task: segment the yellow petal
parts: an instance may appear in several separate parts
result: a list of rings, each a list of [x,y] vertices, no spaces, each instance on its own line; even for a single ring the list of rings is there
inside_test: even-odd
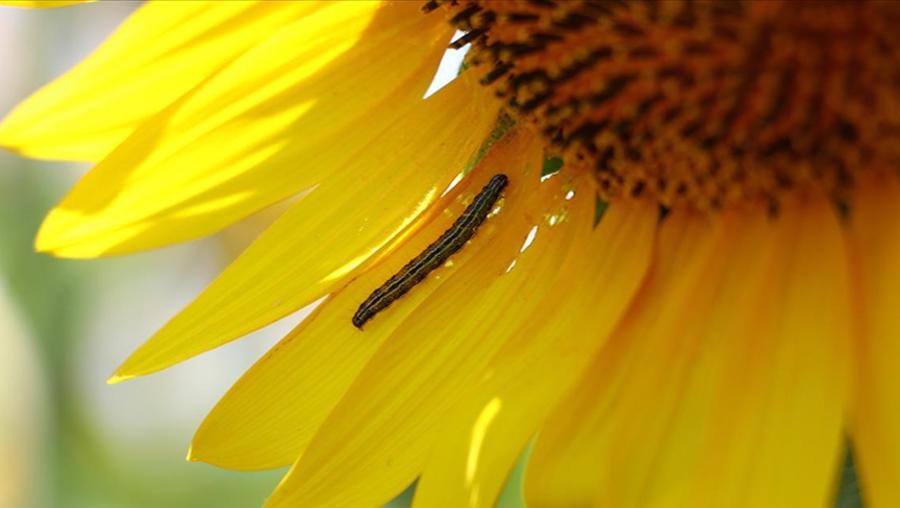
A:
[[[771,222],[762,211],[743,211],[715,220],[674,213],[663,228],[657,262],[632,309],[576,390],[545,425],[530,460],[525,486],[530,507],[613,506],[621,507],[722,506],[824,506],[829,500],[842,447],[842,413],[848,386],[847,350],[850,332],[848,275],[841,230],[831,209],[821,201],[811,200],[785,207],[780,217]]]
[[[496,114],[496,101],[480,94],[482,89],[459,79],[423,103],[389,131],[371,140],[371,145],[294,206],[266,231],[195,300],[131,356],[119,369],[114,380],[153,372],[225,343],[287,315],[340,286],[341,282],[367,259],[413,221],[419,213],[436,200],[455,174],[462,169],[490,130]]]
[[[490,248],[482,250],[409,316],[371,359],[265,506],[273,507],[290,506],[378,506],[397,494],[417,476],[432,444],[432,434],[448,410],[467,393],[468,388],[484,374],[486,365],[513,330],[532,317],[542,299],[542,295],[552,282],[576,232],[572,226],[578,221],[563,221],[552,227],[544,221],[545,214],[565,211],[564,192],[552,179],[538,190],[526,188],[539,177],[540,158],[539,143],[531,143],[527,177],[517,171],[518,163],[509,163],[510,186],[503,210],[495,218],[496,236],[490,239]],[[540,225],[532,246],[517,256],[531,226]],[[505,272],[514,258],[517,264],[511,271]]]
[[[411,124],[408,117],[422,104],[421,98],[449,36],[449,28],[437,17],[423,16],[415,5],[400,2],[374,11],[370,2],[338,2],[304,17],[243,56],[173,106],[145,124],[108,157],[92,170],[48,216],[38,235],[37,248],[64,257],[84,257],[125,253],[203,236],[232,223],[260,209],[324,181],[334,171],[347,172],[356,160],[369,157],[370,145],[387,131],[401,128],[426,129],[429,123]],[[372,165],[399,164],[399,159],[370,159]],[[408,151],[408,141],[392,133],[397,142]],[[414,45],[397,44],[414,37],[421,42]]]
[[[900,506],[900,385],[897,375],[900,364],[900,316],[897,304],[900,284],[900,184],[894,176],[873,178],[861,185],[855,198],[851,216],[856,268],[860,283],[860,310],[862,336],[857,349],[858,363],[858,378],[852,434],[858,458],[857,464],[867,506],[882,508]]]
[[[367,296],[444,232],[464,209],[463,200],[471,198],[492,175],[488,170],[500,167],[495,149],[471,176],[465,179],[434,207],[436,214],[429,223],[411,235],[390,255],[327,300],[308,318],[261,359],[235,384],[210,413],[195,434],[189,458],[233,469],[260,469],[289,465],[295,461],[359,372],[386,337],[390,336],[405,318],[434,292],[446,280],[448,275],[466,264],[475,252],[488,246],[489,238],[496,230],[487,223],[478,235],[479,240],[453,256],[453,265],[444,268],[403,297],[402,301],[384,311],[361,332],[350,325],[350,318]]]
[[[30,157],[95,161],[101,159],[145,121],[241,54],[260,43],[289,22],[318,8],[316,2],[163,2],[147,2],[139,9],[91,55],[64,76],[41,89],[17,107],[0,125],[0,145]],[[35,6],[66,5],[77,2],[29,2]]]
[[[488,370],[492,374],[474,387],[468,400],[453,411],[434,438],[435,443],[417,486],[414,504],[416,508],[455,506],[491,507],[514,462],[529,439],[558,400],[586,368],[592,355],[601,345],[623,312],[643,277],[649,263],[657,213],[653,204],[621,202],[610,208],[596,230],[589,232],[594,212],[593,194],[583,189],[575,198],[588,202],[581,218],[584,224],[569,257],[561,266],[563,272],[540,306],[544,309],[534,322],[529,321],[495,357]]]

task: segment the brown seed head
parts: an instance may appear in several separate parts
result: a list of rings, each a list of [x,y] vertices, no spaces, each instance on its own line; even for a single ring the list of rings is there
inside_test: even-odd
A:
[[[749,201],[763,201],[776,208],[786,190],[807,187],[820,189],[845,202],[856,178],[863,171],[897,171],[900,166],[900,17],[900,2],[766,1],[616,1],[536,0],[432,1],[425,4],[425,11],[444,6],[451,23],[468,33],[458,45],[473,42],[467,61],[482,73],[482,83],[492,88],[520,118],[534,123],[569,167],[593,171],[603,196],[610,201],[624,194],[653,196],[662,206],[712,210]]]

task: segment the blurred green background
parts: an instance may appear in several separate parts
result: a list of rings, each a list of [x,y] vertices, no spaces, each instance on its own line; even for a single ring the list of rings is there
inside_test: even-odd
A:
[[[194,427],[239,374],[277,338],[276,330],[191,365],[132,383],[107,387],[105,380],[117,363],[205,285],[245,240],[239,232],[143,255],[85,262],[55,259],[32,252],[32,241],[44,215],[86,169],[84,165],[24,160],[0,151],[0,416],[0,474],[0,498],[1,507],[248,507],[259,506],[278,481],[282,472],[241,474],[183,461]],[[46,10],[30,10],[0,7],[0,114],[87,55],[137,4],[128,1]]]
[[[268,221],[259,216],[209,239],[129,257],[86,261],[59,260],[33,253],[32,242],[43,216],[88,167],[80,164],[29,161],[0,150],[0,508],[259,507],[285,471],[235,473],[183,460],[194,429],[209,409],[246,368],[303,316],[296,314],[259,333],[162,373],[109,387],[104,381],[121,360],[198,292]],[[138,4],[121,1],[46,10],[31,10],[0,7],[0,117],[36,88],[64,72],[95,48]],[[848,459],[836,505],[841,508],[861,507],[852,465]],[[507,507],[521,506],[518,486],[523,467],[517,467],[499,505]],[[391,507],[409,506],[410,490],[393,503]]]

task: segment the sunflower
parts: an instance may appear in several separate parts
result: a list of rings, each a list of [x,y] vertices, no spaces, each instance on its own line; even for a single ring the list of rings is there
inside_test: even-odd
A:
[[[275,203],[302,196],[199,296],[120,366],[111,382],[157,371],[245,335],[321,298],[321,304],[235,384],[201,424],[187,458],[241,471],[292,466],[265,506],[378,506],[418,479],[414,506],[490,506],[521,452],[531,445],[523,491],[530,507],[824,506],[832,500],[849,436],[866,501],[873,507],[900,506],[900,321],[893,292],[900,282],[900,4],[888,2],[643,2],[531,0],[420,2],[152,2],[142,7],[87,60],[19,105],[0,125],[0,144],[26,156],[94,161],[96,165],[44,220],[35,248],[57,256],[83,258],[132,252],[205,236]],[[362,301],[449,228],[482,187],[496,174],[506,174],[509,185],[472,241],[359,331],[350,320]],[[461,73],[450,85],[422,100],[446,44],[472,45]]]

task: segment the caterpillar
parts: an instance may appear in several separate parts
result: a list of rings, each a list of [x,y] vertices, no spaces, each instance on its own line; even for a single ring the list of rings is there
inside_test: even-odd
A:
[[[352,324],[361,330],[366,322],[405,294],[424,279],[432,271],[443,264],[446,260],[463,247],[475,234],[494,206],[508,182],[508,177],[503,174],[497,174],[487,183],[449,229],[417,256],[410,261],[397,273],[390,278],[381,286],[373,291],[360,306],[352,318]]]

